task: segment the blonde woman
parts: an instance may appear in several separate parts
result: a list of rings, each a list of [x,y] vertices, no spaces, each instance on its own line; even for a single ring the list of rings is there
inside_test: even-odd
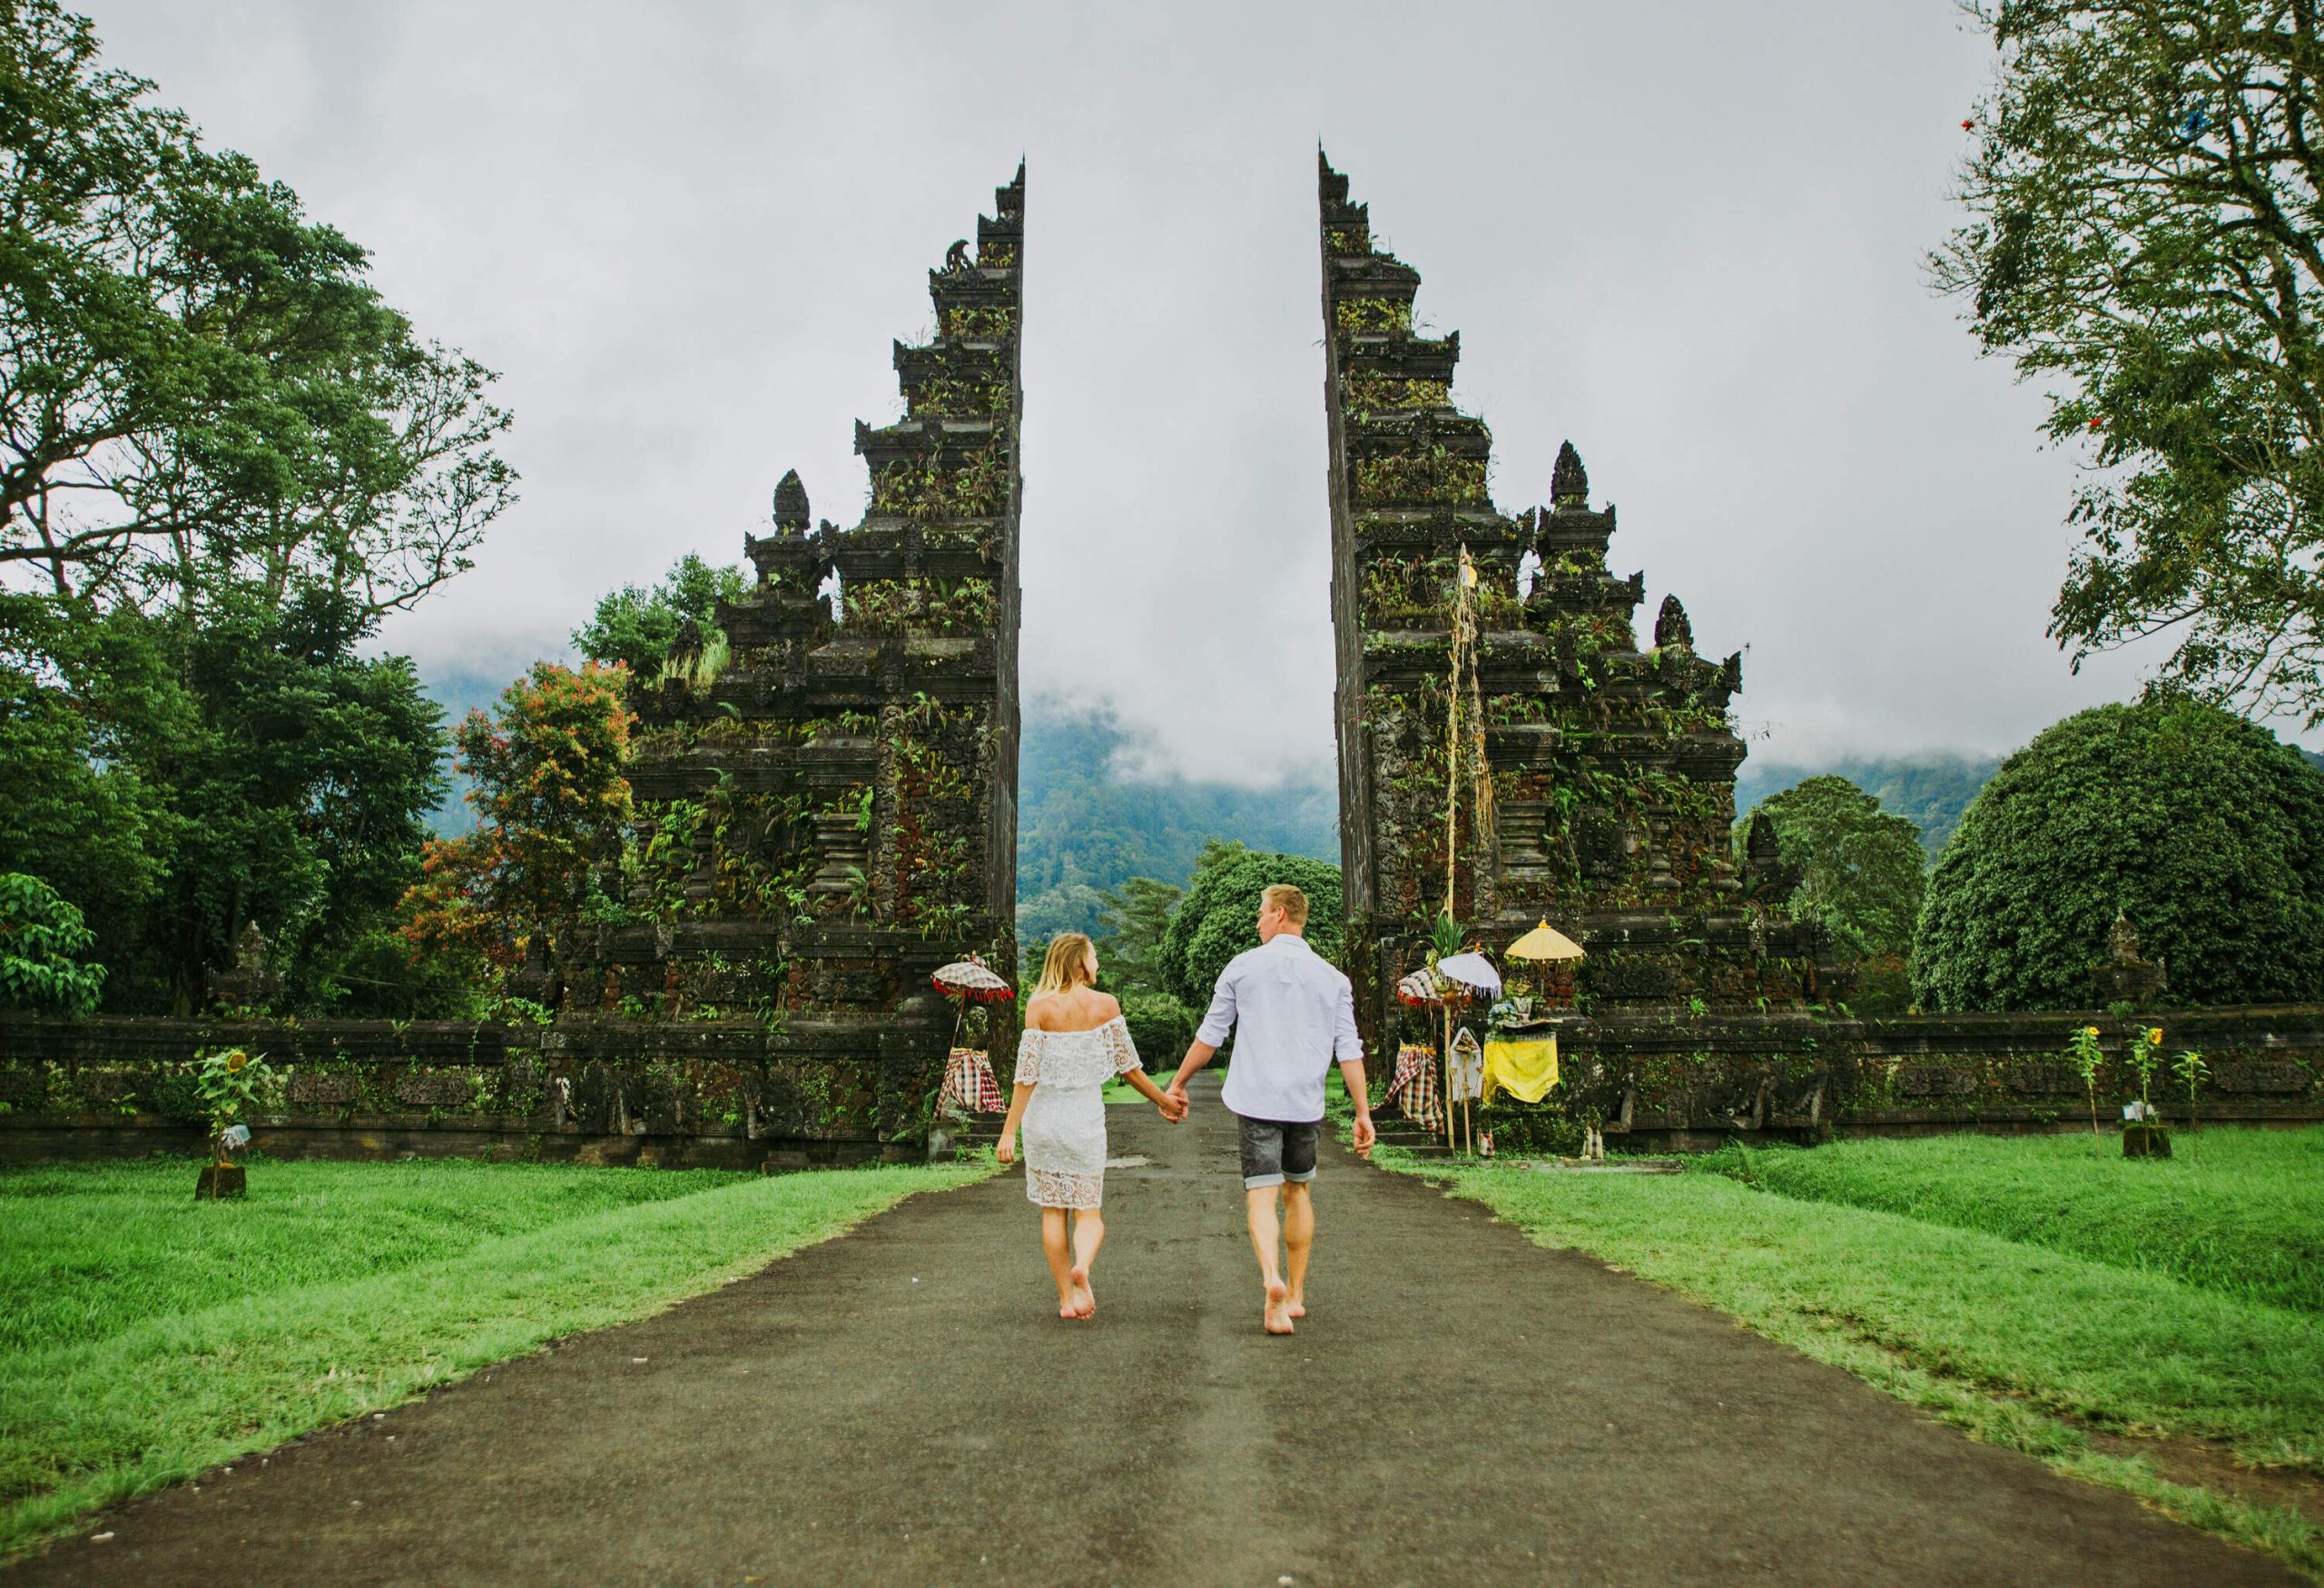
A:
[[[1023,1127],[1028,1198],[1040,1208],[1043,1249],[1058,1289],[1059,1318],[1088,1319],[1097,1310],[1088,1271],[1105,1234],[1100,1209],[1107,1150],[1102,1086],[1120,1074],[1173,1122],[1184,1115],[1186,1103],[1165,1093],[1145,1074],[1115,998],[1095,989],[1098,959],[1088,937],[1068,932],[1051,942],[1035,992],[1027,1002],[1011,1101],[1000,1132],[996,1156],[1004,1166],[1015,1160],[1018,1127]]]

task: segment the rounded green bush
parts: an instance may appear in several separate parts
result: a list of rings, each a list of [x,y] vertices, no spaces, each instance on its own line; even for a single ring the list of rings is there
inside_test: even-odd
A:
[[[2109,929],[2119,909],[2130,917],[2145,955],[2167,960],[2171,1005],[2324,999],[2324,774],[2268,731],[2233,715],[2183,699],[2093,707],[2052,726],[2007,760],[1967,809],[1931,874],[1915,935],[1912,965],[1915,990],[1924,1006],[1949,1011],[2077,1008],[2092,1003],[2089,970],[2107,956]]]
[[[1305,935],[1319,953],[1336,960],[1343,936],[1341,873],[1337,866],[1302,856],[1241,850],[1207,869],[1198,870],[1189,891],[1173,916],[1162,947],[1163,972],[1170,991],[1198,1017],[1207,1006],[1219,974],[1236,955],[1258,945],[1256,922],[1262,890],[1279,882],[1298,886],[1307,894],[1311,911]]]
[[[1150,1074],[1167,1074],[1176,1068],[1194,1038],[1195,1018],[1178,1000],[1163,993],[1128,992],[1121,1000],[1125,1022],[1143,1065]]]

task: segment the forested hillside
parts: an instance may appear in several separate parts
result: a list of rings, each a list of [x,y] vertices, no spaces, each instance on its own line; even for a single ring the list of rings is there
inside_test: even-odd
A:
[[[1969,758],[1951,754],[1905,758],[1843,758],[1818,765],[1747,761],[1738,774],[1735,801],[1738,816],[1748,814],[1757,803],[1814,776],[1829,774],[1845,777],[1876,797],[1887,814],[1909,819],[1920,828],[1923,844],[1933,860],[1956,827],[1963,811],[1997,768],[1999,758]]]
[[[1020,762],[1018,918],[1020,942],[1038,942],[1060,930],[1092,930],[1097,924],[1100,893],[1137,874],[1184,883],[1206,838],[1234,838],[1257,849],[1312,856],[1335,864],[1339,858],[1335,791],[1325,782],[1296,783],[1268,791],[1186,780],[1125,780],[1116,775],[1116,763],[1136,741],[1108,712],[1067,713],[1035,702],[1027,710]]]

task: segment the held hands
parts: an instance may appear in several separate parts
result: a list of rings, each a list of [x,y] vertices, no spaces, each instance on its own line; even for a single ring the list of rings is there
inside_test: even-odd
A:
[[[1183,1080],[1175,1077],[1165,1094],[1175,1103],[1175,1112],[1166,1110],[1166,1116],[1174,1123],[1182,1121],[1190,1110],[1190,1100]]]
[[[1353,1130],[1353,1147],[1359,1157],[1367,1158],[1376,1141],[1376,1131],[1372,1119],[1368,1111],[1356,1117]]]
[[[1005,1166],[1012,1163],[1016,1159],[1014,1132],[1003,1132],[996,1145],[996,1159],[999,1163]]]
[[[1184,1119],[1189,1103],[1183,1093],[1172,1090],[1165,1090],[1157,1100],[1156,1106],[1166,1120],[1175,1124]]]

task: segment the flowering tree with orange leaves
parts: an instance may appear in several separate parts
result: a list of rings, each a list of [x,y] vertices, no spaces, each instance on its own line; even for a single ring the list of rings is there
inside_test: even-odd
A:
[[[625,776],[631,719],[624,706],[625,668],[586,663],[578,671],[544,661],[505,690],[494,714],[472,711],[454,735],[458,768],[476,783],[468,798],[481,818],[477,832],[425,846],[422,881],[406,895],[404,935],[419,952],[448,953],[502,969],[517,963],[535,932],[556,934],[578,918],[590,902],[594,863],[616,848],[632,801]]]

